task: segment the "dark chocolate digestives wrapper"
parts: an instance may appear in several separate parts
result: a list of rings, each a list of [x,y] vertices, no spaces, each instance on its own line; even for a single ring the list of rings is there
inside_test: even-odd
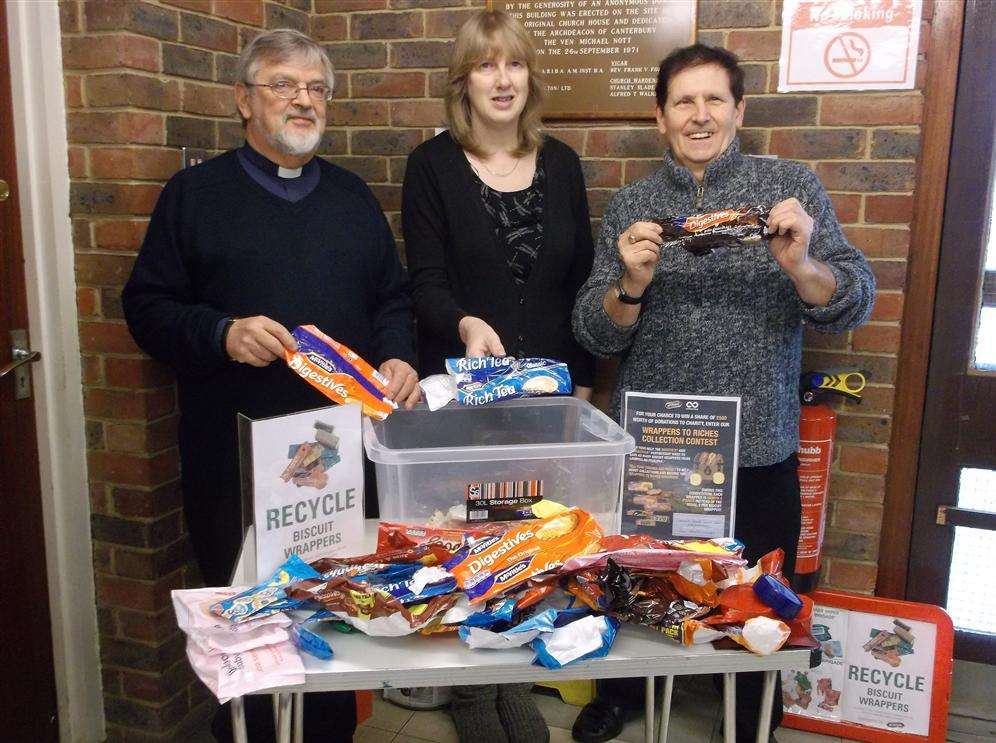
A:
[[[666,217],[656,221],[662,228],[663,249],[682,247],[697,256],[707,255],[717,248],[728,247],[736,247],[742,244],[758,242],[765,236],[766,222],[768,209],[760,206],[746,206],[734,209],[728,209],[696,215],[683,215]]]

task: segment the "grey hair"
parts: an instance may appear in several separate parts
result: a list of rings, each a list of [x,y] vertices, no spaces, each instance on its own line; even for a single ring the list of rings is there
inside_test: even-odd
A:
[[[334,89],[334,68],[323,47],[306,35],[294,29],[283,28],[269,31],[259,34],[246,45],[239,56],[236,74],[236,80],[246,85],[255,83],[254,76],[263,62],[280,63],[292,60],[302,60],[308,63],[320,62],[324,69],[325,82],[330,90]]]

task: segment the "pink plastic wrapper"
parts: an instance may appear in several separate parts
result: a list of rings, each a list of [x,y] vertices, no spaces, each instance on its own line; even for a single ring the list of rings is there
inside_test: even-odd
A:
[[[203,652],[195,643],[188,643],[187,655],[193,669],[199,678],[218,699],[221,704],[235,697],[270,688],[303,684],[305,680],[304,666],[296,647],[290,641],[274,645],[268,645],[243,652],[227,654],[210,654]]]
[[[188,637],[188,645],[193,643],[200,652],[210,655],[241,653],[269,645],[284,643],[290,640],[289,629],[291,621],[284,613],[278,613],[242,623],[234,623],[211,614],[211,606],[218,601],[240,593],[243,589],[237,588],[222,589],[216,588],[174,590],[171,595],[179,627]]]
[[[209,588],[173,591],[171,595],[179,627],[188,635],[187,656],[197,676],[223,704],[232,698],[263,689],[304,683],[304,668],[297,649],[290,641],[287,628],[292,623],[286,615],[279,613],[241,623],[234,623],[213,615],[209,607],[219,601],[240,594],[245,589],[234,588]]]

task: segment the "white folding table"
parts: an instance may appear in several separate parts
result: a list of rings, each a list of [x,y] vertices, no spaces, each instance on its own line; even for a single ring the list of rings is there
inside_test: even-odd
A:
[[[430,636],[414,635],[398,638],[369,637],[360,633],[343,634],[320,624],[317,628],[333,647],[334,657],[326,662],[302,653],[307,677],[303,685],[261,690],[259,694],[273,694],[276,699],[278,743],[300,743],[303,726],[303,693],[312,692],[414,687],[560,681],[578,679],[641,677],[646,679],[645,741],[654,743],[654,676],[666,677],[659,727],[659,742],[666,740],[674,676],[723,673],[724,677],[724,743],[735,743],[735,674],[747,672],[765,672],[756,743],[767,743],[777,672],[817,666],[819,662],[819,650],[789,648],[764,657],[739,649],[715,649],[711,644],[681,647],[648,627],[622,624],[610,653],[604,658],[574,663],[555,671],[531,664],[534,653],[528,648],[505,650],[472,650],[452,634]],[[231,701],[235,743],[247,742],[243,700],[239,697]],[[368,520],[365,536],[372,552],[375,541],[376,520]],[[253,583],[240,560],[234,584]],[[250,529],[247,546],[253,537]]]

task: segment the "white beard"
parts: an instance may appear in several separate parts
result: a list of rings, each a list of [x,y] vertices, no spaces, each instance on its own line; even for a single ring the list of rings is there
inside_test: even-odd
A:
[[[273,135],[267,133],[267,137],[270,141],[271,145],[283,153],[294,156],[301,156],[311,154],[317,150],[322,137],[322,131],[316,127],[313,131],[306,133],[296,133],[290,132],[285,128]]]

